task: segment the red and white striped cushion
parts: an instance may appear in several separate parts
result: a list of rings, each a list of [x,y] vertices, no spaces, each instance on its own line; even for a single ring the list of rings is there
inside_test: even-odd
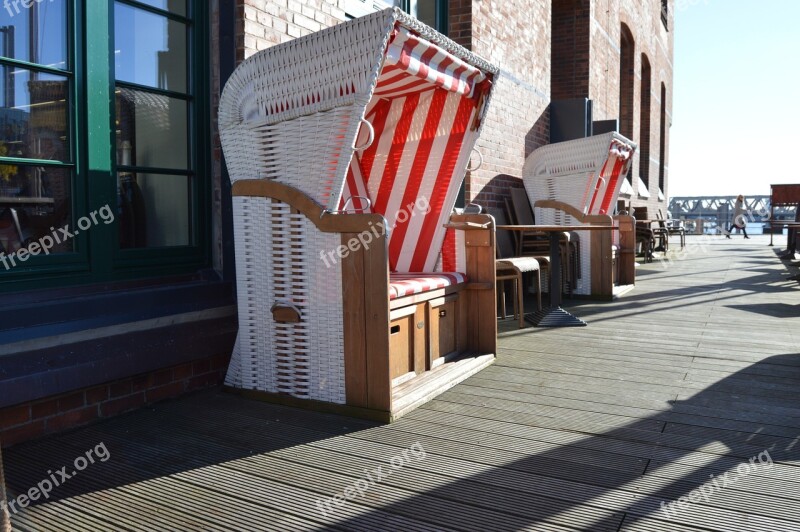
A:
[[[390,273],[390,287],[389,294],[390,300],[415,294],[418,294],[466,282],[468,277],[462,273]]]

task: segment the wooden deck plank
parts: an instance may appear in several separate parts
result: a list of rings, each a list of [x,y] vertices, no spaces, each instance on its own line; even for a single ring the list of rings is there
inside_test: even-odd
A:
[[[6,468],[13,494],[22,492],[46,476],[46,470],[66,464],[100,442],[107,444],[112,459],[87,469],[53,493],[53,497],[13,517],[15,530],[370,530],[491,530],[668,532],[800,531],[800,318],[800,285],[785,280],[788,269],[757,236],[746,243],[714,240],[705,251],[663,267],[658,262],[639,266],[636,290],[613,302],[575,301],[571,310],[590,324],[580,329],[516,329],[516,320],[503,321],[496,363],[390,425],[262,403],[215,391],[191,396],[6,451]],[[374,468],[416,443],[423,445],[427,458],[411,462],[332,515],[321,514],[316,501],[341,492]],[[770,469],[760,469],[671,517],[660,507],[687,496],[710,479],[731,472],[766,449],[774,461]]]

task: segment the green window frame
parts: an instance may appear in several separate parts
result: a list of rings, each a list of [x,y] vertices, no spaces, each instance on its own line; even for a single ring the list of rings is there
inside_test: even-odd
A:
[[[5,292],[191,273],[210,265],[211,203],[211,146],[209,32],[209,3],[205,0],[186,0],[186,16],[158,8],[159,2],[151,0],[65,0],[68,6],[68,70],[57,69],[0,56],[0,65],[68,77],[69,81],[69,128],[71,161],[34,160],[0,155],[0,165],[34,165],[49,168],[65,168],[72,172],[71,209],[70,225],[73,230],[76,222],[107,205],[113,210],[114,222],[107,225],[101,222],[75,236],[73,251],[45,256],[37,256],[11,269],[0,267],[0,292]],[[115,79],[115,6],[124,6],[185,24],[187,79],[185,91],[175,92]],[[186,102],[186,134],[188,142],[188,163],[185,169],[118,165],[117,126],[115,91],[121,87],[162,98],[171,98]],[[118,172],[158,174],[164,176],[186,177],[188,184],[188,238],[185,244],[156,247],[122,247],[120,243]]]

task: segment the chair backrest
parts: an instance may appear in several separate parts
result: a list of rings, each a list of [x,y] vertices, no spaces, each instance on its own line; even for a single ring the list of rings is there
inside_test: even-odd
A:
[[[629,169],[636,144],[615,132],[579,139],[551,144],[539,148],[529,155],[523,168],[523,182],[532,200],[558,200],[572,205],[585,214],[611,214]],[[562,224],[562,220],[548,220],[540,222]]]
[[[509,258],[515,256],[515,246],[514,241],[509,231],[503,230],[496,230],[496,244],[497,258]],[[488,209],[488,213],[494,217],[495,221],[495,225],[506,225],[508,221],[503,209],[495,208]]]
[[[390,8],[263,50],[242,62],[226,84],[219,105],[220,135],[232,183],[240,179],[273,179],[302,191],[329,210],[369,211],[383,215],[391,229],[389,241],[390,269],[401,272],[434,271],[446,234],[443,226],[452,212],[474,146],[478,136],[499,69],[397,9]]]
[[[517,188],[513,188],[510,190],[511,202],[516,220],[516,224],[521,225],[534,225],[535,221],[533,210],[530,203],[527,192],[523,189]]]
[[[659,220],[659,227],[663,229],[667,228],[666,220],[665,220],[662,209],[658,207],[657,214],[657,220]]]

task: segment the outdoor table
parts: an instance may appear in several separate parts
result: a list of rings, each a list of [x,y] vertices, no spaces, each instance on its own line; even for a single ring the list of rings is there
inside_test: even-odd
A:
[[[780,222],[766,221],[771,226],[779,226],[783,227],[796,228],[800,229],[800,222]],[[773,246],[773,237],[774,233],[770,232],[770,241],[769,246]]]
[[[496,230],[503,230],[527,232],[542,232],[549,233],[550,253],[550,303],[548,307],[526,316],[526,320],[538,327],[554,327],[587,326],[586,322],[578,318],[562,308],[561,290],[562,282],[561,274],[560,239],[560,232],[583,231],[616,230],[616,226],[606,225],[573,225],[569,226],[549,225],[497,225]]]

